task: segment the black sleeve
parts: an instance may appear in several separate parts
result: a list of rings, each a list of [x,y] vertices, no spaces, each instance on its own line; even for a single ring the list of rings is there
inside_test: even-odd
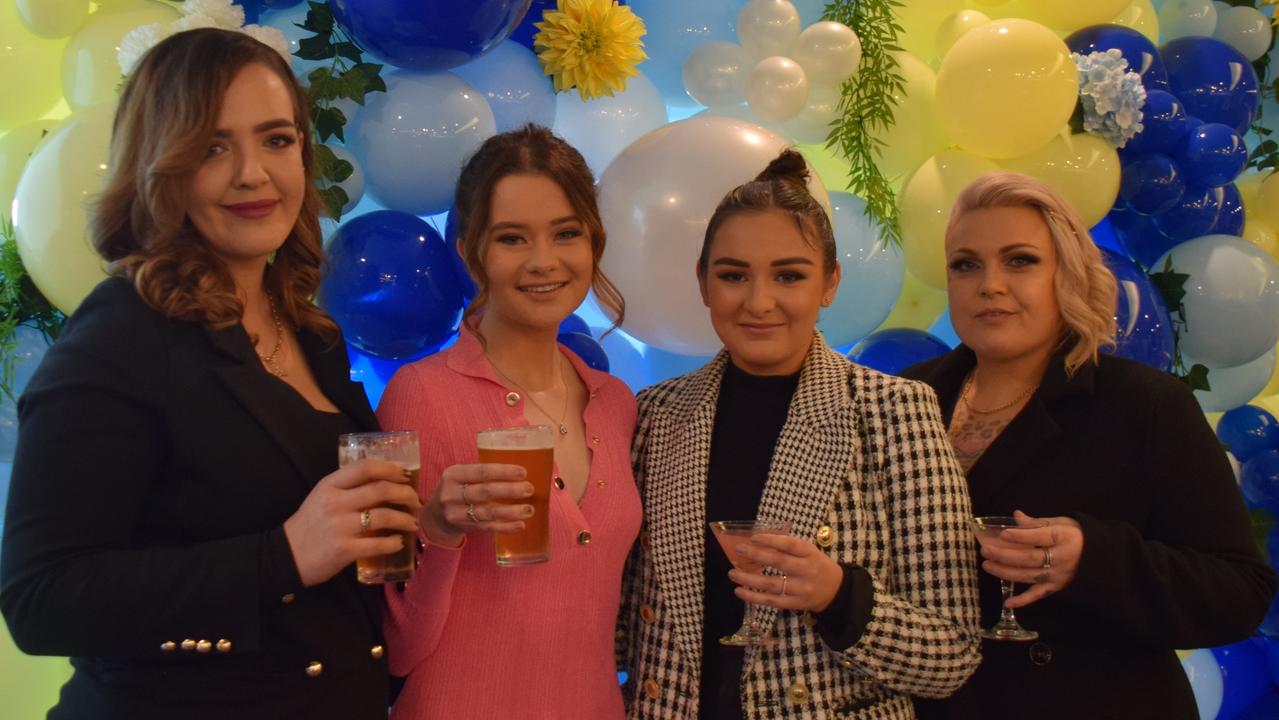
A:
[[[815,629],[829,648],[849,648],[857,643],[871,620],[874,603],[873,585],[869,573],[859,565],[840,563],[844,573],[841,585],[835,597],[827,608],[814,616],[816,620]]]

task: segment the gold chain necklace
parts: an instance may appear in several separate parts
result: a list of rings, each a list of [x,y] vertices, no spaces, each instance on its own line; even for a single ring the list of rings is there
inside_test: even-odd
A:
[[[973,413],[983,415],[989,415],[997,413],[1007,409],[1030,396],[1037,386],[1033,385],[1007,403],[996,408],[987,410],[981,410],[974,407],[968,401],[968,395],[974,375],[970,373],[966,379],[960,397],[961,401],[967,410]]]
[[[276,337],[273,349],[268,355],[258,354],[268,372],[280,378],[286,377],[287,373],[279,363],[278,356],[282,348],[284,331],[281,317],[278,308],[268,292],[267,300],[271,313],[276,333]]]
[[[499,369],[493,361],[489,358],[490,365],[501,378],[521,391],[528,400],[549,419],[555,420],[554,416],[549,412],[533,397],[532,393],[513,380]],[[564,406],[557,422],[559,434],[565,436],[569,433],[565,422],[568,404],[568,392],[567,383],[565,383],[564,394]],[[561,359],[557,357],[557,369],[563,381],[563,368]]]

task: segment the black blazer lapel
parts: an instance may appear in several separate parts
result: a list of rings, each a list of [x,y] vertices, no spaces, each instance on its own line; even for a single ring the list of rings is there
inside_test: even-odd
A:
[[[351,381],[349,363],[346,357],[345,344],[339,339],[332,348],[327,341],[304,329],[298,333],[298,338],[322,392],[333,402],[335,406],[355,422],[364,432],[379,430],[378,422],[370,405],[362,383]]]

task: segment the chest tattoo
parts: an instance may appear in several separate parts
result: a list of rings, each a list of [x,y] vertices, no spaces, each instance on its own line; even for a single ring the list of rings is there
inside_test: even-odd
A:
[[[962,468],[967,473],[1008,424],[1012,417],[1001,417],[986,419],[969,415],[954,418],[948,433],[949,438]]]

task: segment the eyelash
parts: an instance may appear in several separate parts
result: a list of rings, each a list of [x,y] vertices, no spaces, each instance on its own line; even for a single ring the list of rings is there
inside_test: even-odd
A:
[[[802,281],[807,277],[804,273],[793,271],[782,271],[777,274],[775,279],[784,284],[791,284]],[[740,272],[727,271],[716,274],[716,277],[722,281],[732,283],[741,282],[746,279],[746,274]]]
[[[1029,266],[1038,265],[1040,261],[1038,257],[1027,254],[1019,254],[1010,257],[1005,261],[1014,269],[1022,269]],[[966,272],[975,269],[977,263],[969,259],[958,259],[951,262],[947,265],[948,269],[954,272]]]
[[[291,135],[285,134],[278,134],[267,137],[266,145],[272,149],[279,150],[283,150],[297,143],[297,138]],[[206,153],[206,158],[211,158],[227,150],[225,144],[221,143],[215,143],[210,145]]]
[[[579,228],[567,228],[557,232],[555,238],[558,241],[564,241],[573,240],[584,235],[584,231]],[[493,242],[506,245],[514,245],[525,240],[524,236],[513,234],[506,234],[494,238]]]

